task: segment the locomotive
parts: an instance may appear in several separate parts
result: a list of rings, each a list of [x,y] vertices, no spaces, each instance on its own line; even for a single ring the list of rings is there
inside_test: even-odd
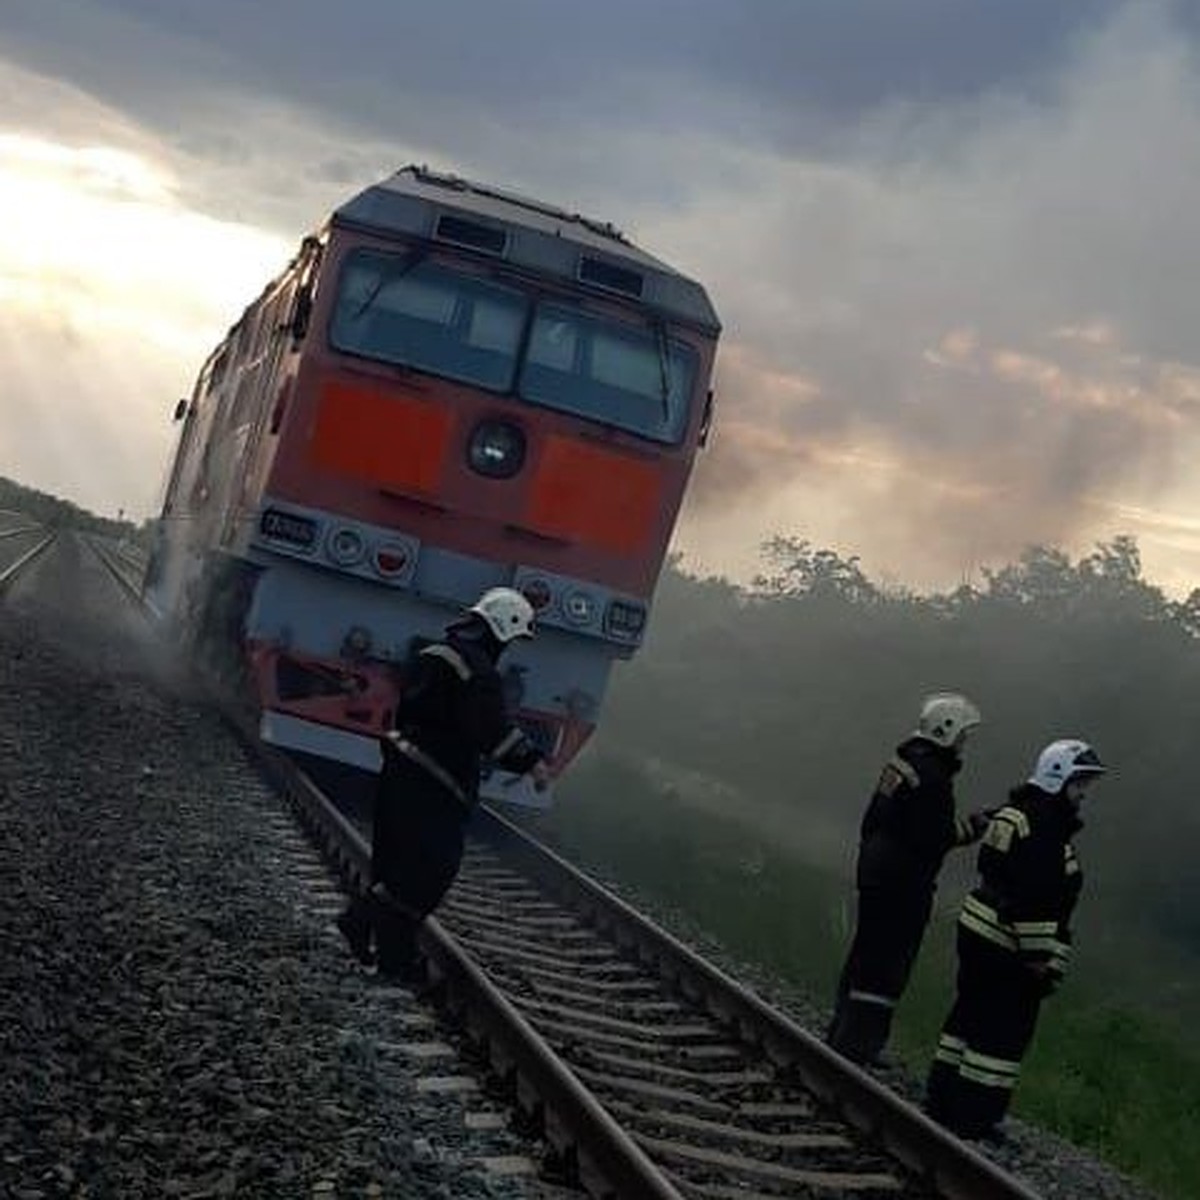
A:
[[[504,684],[518,721],[560,773],[594,731],[613,662],[633,656],[645,632],[653,592],[696,454],[707,438],[712,417],[711,373],[721,326],[704,287],[638,248],[612,225],[423,166],[408,166],[340,205],[244,312],[204,363],[191,396],[175,408],[180,428],[144,586],[145,601],[197,653],[231,670],[258,714],[261,738],[286,750],[375,772],[410,654],[492,585],[515,586],[536,610],[539,636],[509,653]],[[535,806],[550,802],[524,781],[489,769],[482,795]]]

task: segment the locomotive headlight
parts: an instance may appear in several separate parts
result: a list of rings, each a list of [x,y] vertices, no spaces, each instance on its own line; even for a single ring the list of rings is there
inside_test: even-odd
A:
[[[639,603],[621,600],[614,600],[609,605],[606,612],[604,624],[606,633],[616,639],[633,642],[639,639],[645,627],[647,614],[645,606]]]
[[[597,611],[596,599],[589,593],[575,589],[566,595],[563,602],[563,611],[566,617],[575,624],[583,625],[591,623]]]
[[[505,479],[510,478],[519,472],[525,460],[526,448],[525,436],[518,426],[505,421],[488,419],[481,422],[472,433],[468,447],[468,462],[473,471],[490,478]]]
[[[326,552],[329,558],[338,565],[347,567],[355,565],[362,560],[365,552],[365,544],[363,538],[354,528],[342,527],[332,531],[326,542]]]

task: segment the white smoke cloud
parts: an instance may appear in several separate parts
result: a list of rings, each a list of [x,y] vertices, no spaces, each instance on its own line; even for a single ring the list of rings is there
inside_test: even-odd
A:
[[[756,149],[710,146],[707,156],[716,185],[685,213],[663,213],[652,226],[656,244],[704,267],[739,351],[725,360],[724,398],[712,457],[701,466],[682,544],[703,563],[716,564],[774,526],[861,553],[869,566],[902,579],[951,584],[972,567],[1042,539],[1079,545],[1122,528],[1143,536],[1149,568],[1176,587],[1190,586],[1200,560],[1179,538],[1169,545],[1131,514],[1160,507],[1186,511],[1200,503],[1191,467],[1200,431],[1191,293],[1200,270],[1200,95],[1194,46],[1154,7],[1132,7],[1079,43],[1050,100],[996,93],[956,107],[889,106],[864,122],[837,162],[791,159]],[[812,394],[780,410],[780,376],[803,377]],[[765,420],[775,432],[769,445],[746,434]],[[864,448],[872,454],[849,469],[839,453]]]

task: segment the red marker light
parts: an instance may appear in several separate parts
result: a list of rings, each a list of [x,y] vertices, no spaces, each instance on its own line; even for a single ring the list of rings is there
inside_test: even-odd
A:
[[[387,577],[395,576],[403,571],[408,564],[409,558],[407,550],[398,546],[387,546],[376,549],[373,560],[376,571],[381,575]]]

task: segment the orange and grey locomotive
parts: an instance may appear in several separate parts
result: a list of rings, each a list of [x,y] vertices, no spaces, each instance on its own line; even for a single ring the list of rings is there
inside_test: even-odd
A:
[[[409,166],[343,204],[249,307],[205,363],[191,397],[176,412],[182,424],[146,585],[146,599],[200,648],[238,671],[260,711],[262,737],[283,747],[375,771],[412,652],[490,587],[514,587],[534,605],[540,636],[512,653],[503,678],[521,727],[557,773],[573,758],[595,727],[612,664],[636,652],[691,468],[712,419],[710,380],[720,325],[703,287],[638,248],[610,225],[452,176]],[[484,795],[542,804],[526,781],[497,767],[485,778]]]

